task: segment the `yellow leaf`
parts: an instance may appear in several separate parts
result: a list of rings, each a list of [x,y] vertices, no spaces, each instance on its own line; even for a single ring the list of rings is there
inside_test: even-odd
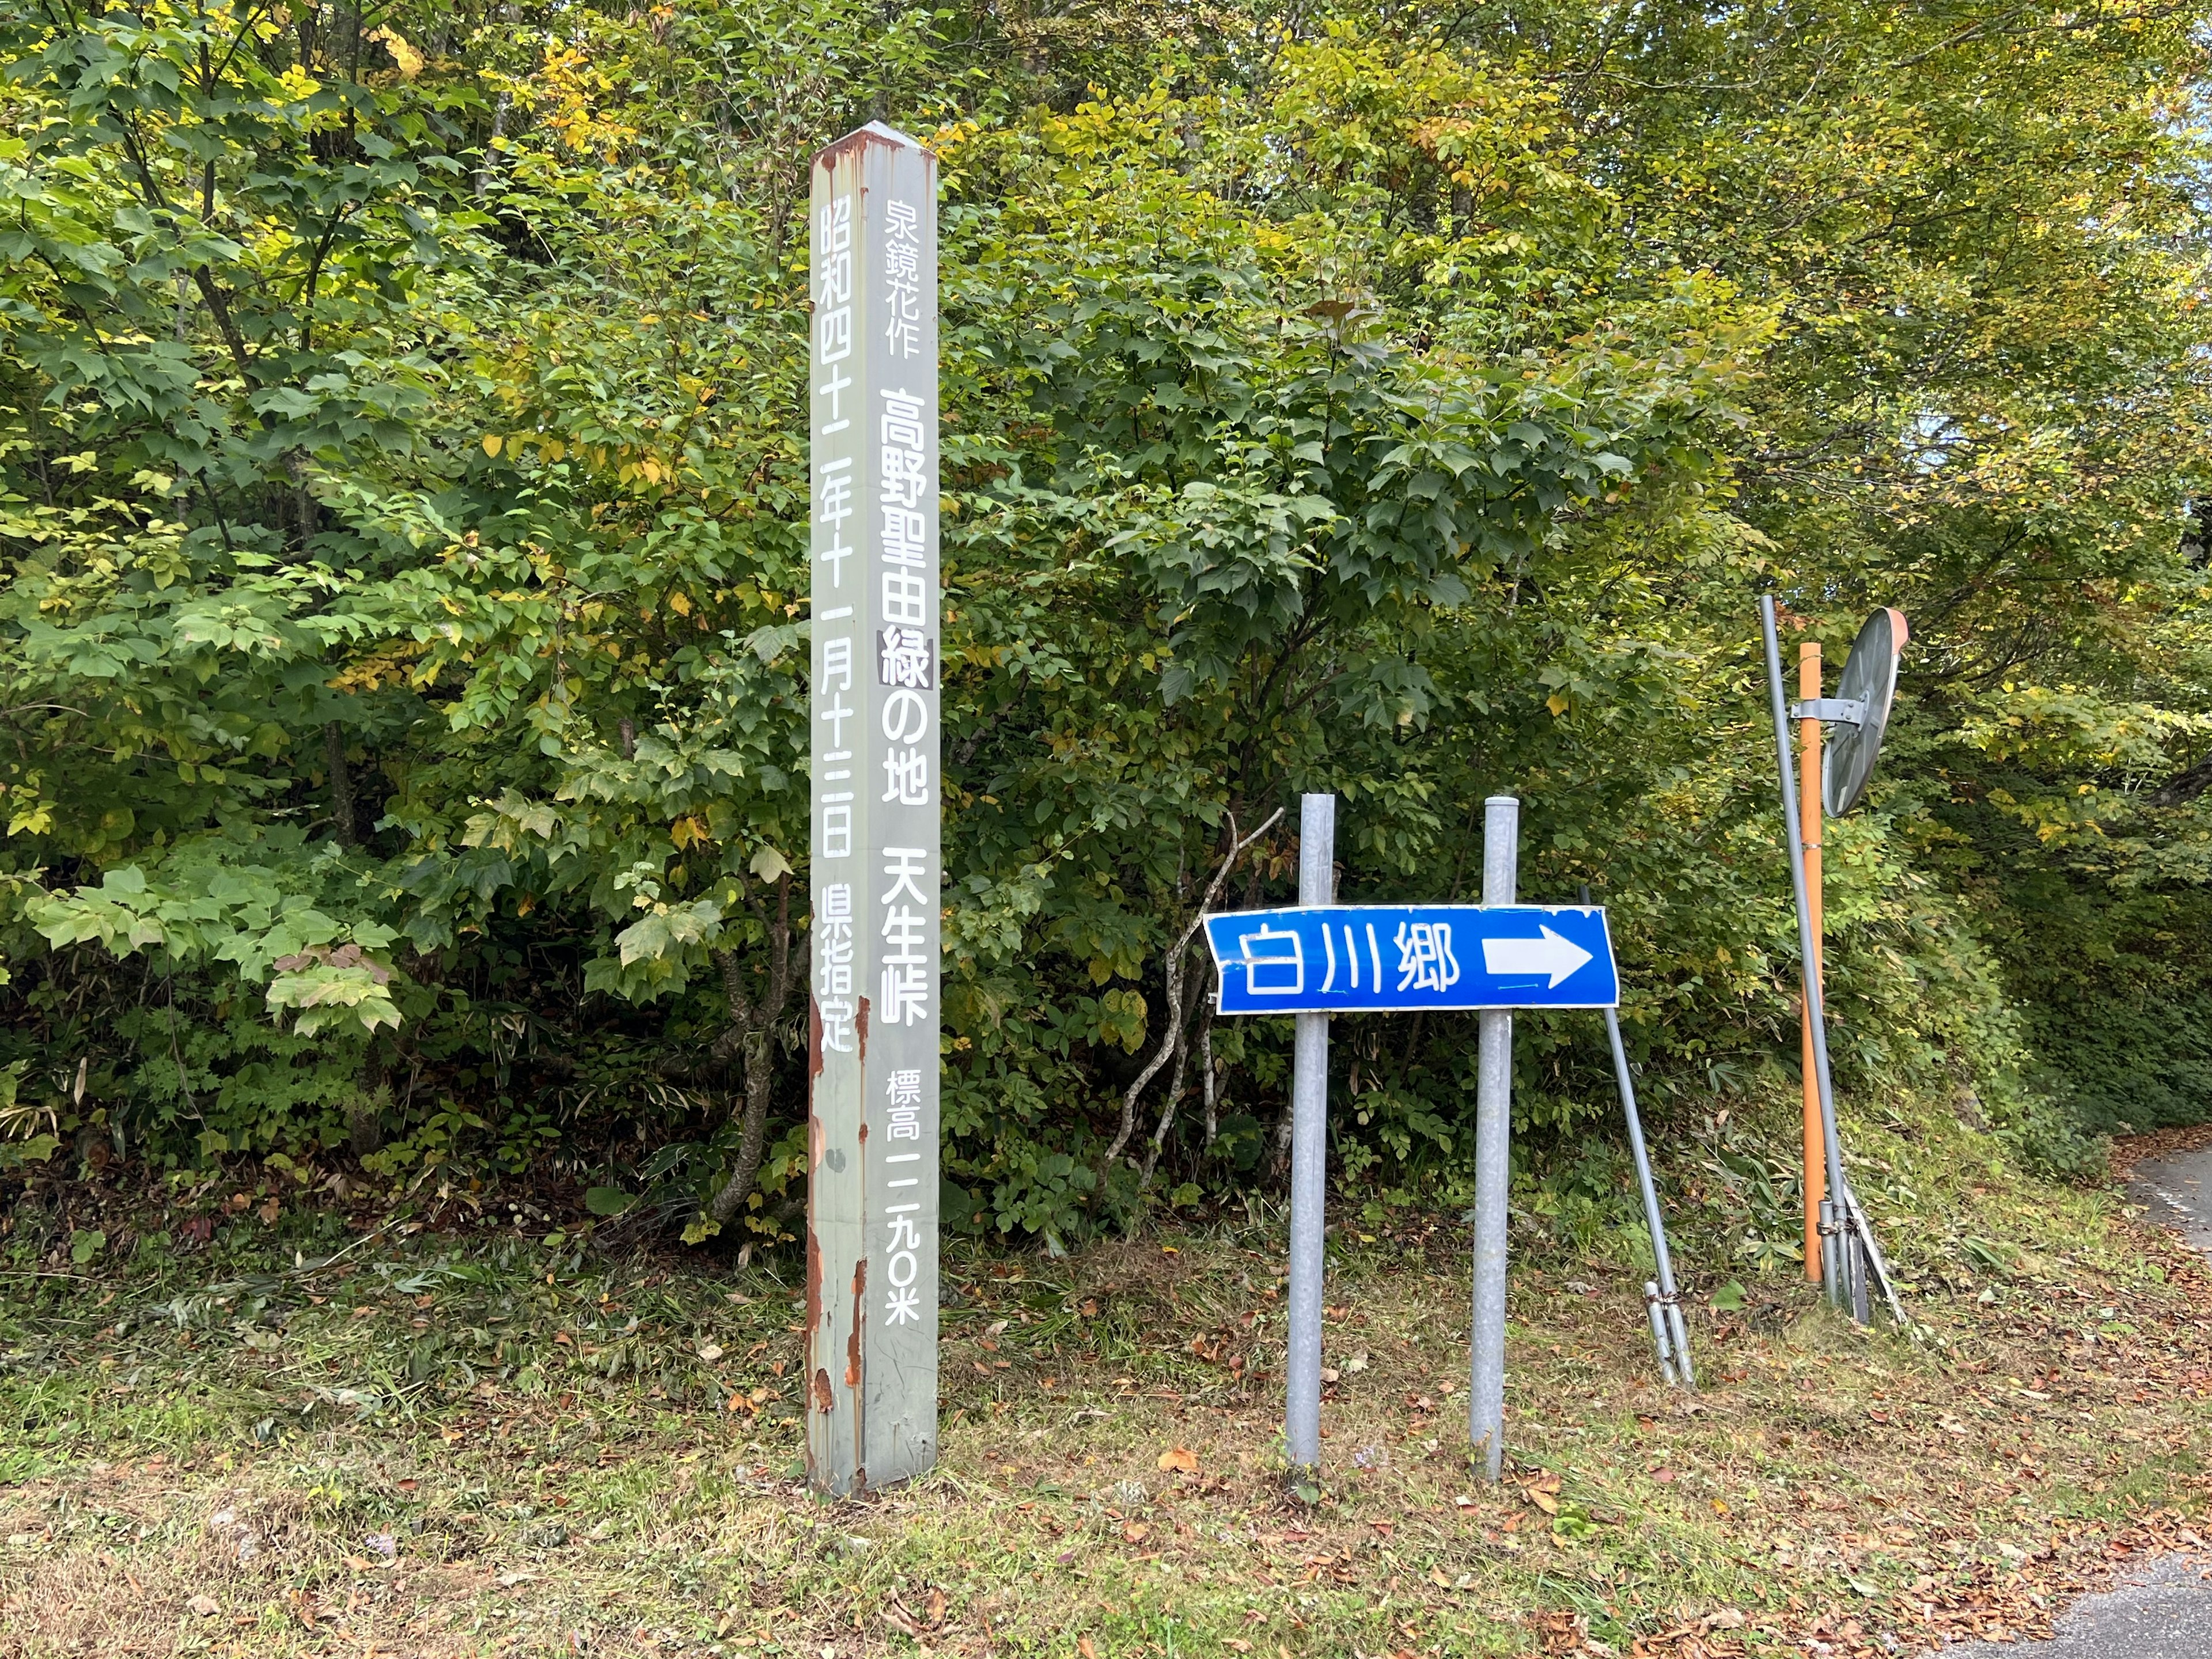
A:
[[[482,445],[488,456],[496,458],[501,452],[503,442],[501,436],[496,434],[486,434],[482,440]]]
[[[366,38],[383,42],[403,78],[412,81],[425,64],[425,58],[395,30],[386,25],[370,31]]]
[[[693,609],[692,603],[687,595],[680,591],[672,591],[668,597],[669,607],[679,616],[689,616]]]
[[[1564,714],[1569,706],[1568,701],[1562,694],[1555,693],[1547,700],[1547,708],[1555,717]]]

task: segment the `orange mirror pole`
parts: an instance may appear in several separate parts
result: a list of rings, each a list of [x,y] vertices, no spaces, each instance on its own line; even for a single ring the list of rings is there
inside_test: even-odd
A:
[[[1808,1282],[1820,1283],[1822,1278],[1821,1206],[1826,1196],[1826,1155],[1810,1012],[1801,999],[1804,1168],[1804,1272]],[[1810,927],[1814,954],[1812,972],[1817,982],[1822,979],[1822,856],[1824,815],[1821,790],[1822,722],[1817,719],[1801,720],[1800,816]],[[1822,697],[1822,650],[1818,641],[1804,641],[1800,646],[1799,696],[1809,702]]]

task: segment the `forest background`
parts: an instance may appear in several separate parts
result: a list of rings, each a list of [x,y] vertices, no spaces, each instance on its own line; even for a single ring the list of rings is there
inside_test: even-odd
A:
[[[1523,800],[1522,893],[1610,906],[1650,1115],[1688,1158],[1681,1201],[1739,1204],[1731,1246],[1769,1271],[1795,1261],[1796,952],[1753,603],[1770,586],[1837,663],[1869,608],[1899,605],[1914,630],[1873,807],[1829,830],[1832,1007],[1845,1119],[1954,1114],[2041,1170],[2094,1173],[2103,1135],[2212,1115],[2211,774],[2202,5],[1650,3],[894,5],[816,0],[684,6],[172,4],[0,3],[0,927],[1,1179],[198,1182],[216,1167],[477,1206],[526,1189],[564,1220],[760,1248],[790,1239],[804,1186],[806,176],[811,150],[870,118],[922,135],[942,158],[947,1224],[1054,1248],[1279,1180],[1288,1028],[1211,1022],[1200,963],[1176,946],[1216,875],[1236,906],[1289,896],[1296,850],[1284,821],[1232,853],[1301,790],[1335,790],[1346,898],[1468,898],[1486,793]],[[1452,1199],[1472,1153],[1471,1024],[1378,1016],[1337,1030],[1335,1167],[1370,1204]],[[1588,1242],[1629,1212],[1603,1049],[1584,1014],[1520,1022],[1517,1195],[1527,1216]]]

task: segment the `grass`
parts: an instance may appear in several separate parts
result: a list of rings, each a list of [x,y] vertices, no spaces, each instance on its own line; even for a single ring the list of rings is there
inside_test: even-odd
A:
[[[1445,1656],[1532,1651],[1698,1655],[1896,1650],[1954,1634],[2036,1633],[2063,1595],[2137,1550],[2197,1547],[2212,1384],[2205,1269],[2103,1193],[2042,1186],[1992,1163],[1984,1145],[1940,1125],[1911,1141],[1869,1131],[1861,1183],[1910,1282],[1920,1336],[1850,1328],[1784,1272],[1752,1277],[1741,1309],[1694,1311],[1702,1395],[1657,1385],[1627,1249],[1575,1253],[1523,1218],[1510,1314],[1508,1482],[1479,1486],[1465,1462],[1467,1255],[1460,1226],[1431,1217],[1343,1224],[1331,1259],[1325,1487],[1316,1504],[1285,1492],[1279,1468],[1280,1235],[1273,1216],[1091,1250],[1067,1261],[953,1251],[945,1267],[941,1465],[912,1486],[854,1503],[819,1502],[801,1486],[797,1314],[790,1269],[661,1255],[614,1261],[490,1219],[445,1229],[344,1215],[221,1187],[151,1213],[49,1191],[17,1203],[0,1252],[0,1655],[702,1655]]]

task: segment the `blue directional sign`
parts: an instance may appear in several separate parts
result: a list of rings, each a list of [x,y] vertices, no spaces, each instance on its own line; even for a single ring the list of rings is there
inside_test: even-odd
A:
[[[1346,906],[1247,911],[1207,916],[1204,924],[1219,975],[1219,1013],[1366,1012],[1528,1007],[1583,1008],[1617,1005],[1618,975],[1603,909],[1598,907],[1426,905],[1423,906]]]

